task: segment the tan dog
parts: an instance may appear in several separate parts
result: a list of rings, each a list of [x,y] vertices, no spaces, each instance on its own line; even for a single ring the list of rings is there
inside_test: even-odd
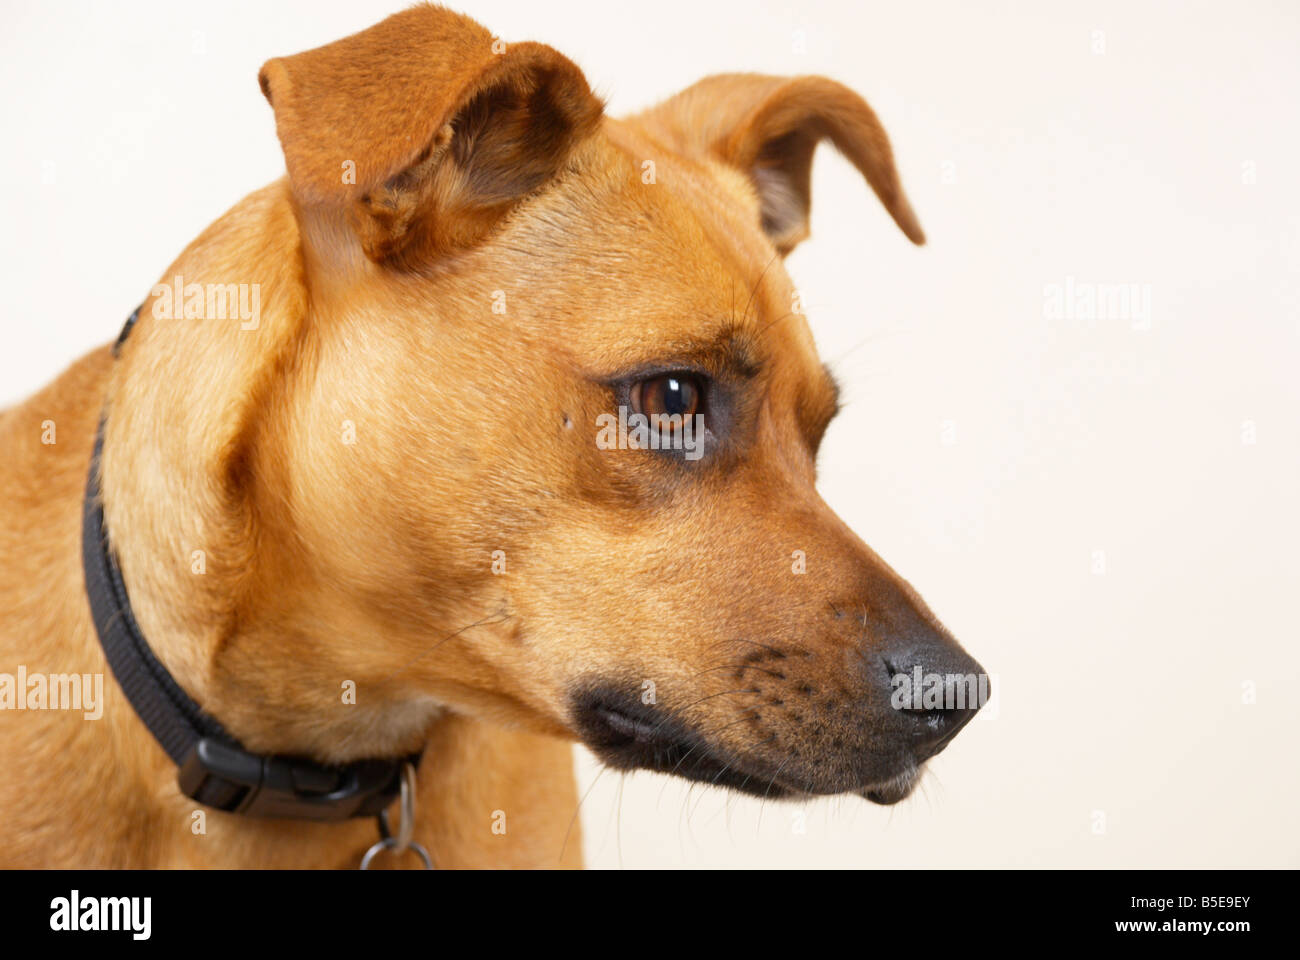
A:
[[[979,672],[911,589],[828,509],[814,489],[816,448],[838,405],[780,259],[807,235],[812,152],[827,138],[857,166],[906,236],[923,243],[876,116],[855,93],[823,77],[712,76],[637,118],[607,119],[576,65],[538,43],[501,44],[474,22],[438,7],[418,6],[348,39],[264,65],[260,78],[284,149],[289,177],[247,197],[205,231],[163,275],[116,359],[101,347],[0,421],[0,674],[104,674],[102,718],[12,699],[0,717],[0,863],[11,866],[352,867],[376,837],[373,820],[314,823],[206,811],[177,789],[177,772],[108,671],[90,614],[81,561],[81,505],[98,420],[106,417],[99,474],[106,529],[144,638],[175,681],[249,751],[340,763],[421,751],[414,833],[440,866],[566,866],[580,863],[570,740],[582,739],[615,767],[649,767],[771,798],[855,792],[885,803],[907,796],[925,759],[943,747],[974,710],[890,701],[900,676]],[[600,423],[624,413],[683,417],[605,450]],[[259,316],[214,318],[200,289],[256,289]],[[695,448],[644,449],[647,439],[686,442],[693,423]]]

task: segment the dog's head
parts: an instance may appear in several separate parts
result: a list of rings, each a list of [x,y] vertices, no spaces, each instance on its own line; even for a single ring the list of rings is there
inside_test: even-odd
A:
[[[908,795],[919,769],[975,712],[980,671],[909,586],[842,522],[815,491],[817,447],[837,409],[837,388],[819,359],[782,258],[808,233],[811,159],[826,139],[858,167],[904,234],[918,244],[924,237],[899,185],[886,135],[864,100],[821,77],[713,76],[636,118],[610,120],[575,65],[545,45],[502,44],[475,23],[436,7],[417,7],[337,44],[267,63],[260,75],[286,155],[298,247],[299,321],[258,386],[261,412],[242,423],[227,474],[260,545],[243,576],[237,628],[226,632],[211,694],[247,742],[267,742],[238,718],[242,703],[280,701],[354,680],[367,731],[387,729],[399,740],[417,738],[424,702],[582,740],[614,766],[652,768],[768,796],[855,792],[889,803]],[[275,652],[302,661],[294,690],[273,689],[255,667]],[[957,703],[920,688],[934,676],[959,677]],[[357,732],[348,749],[373,750],[373,737]]]

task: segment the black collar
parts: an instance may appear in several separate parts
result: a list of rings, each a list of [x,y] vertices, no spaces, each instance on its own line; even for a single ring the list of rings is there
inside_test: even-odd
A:
[[[362,760],[345,766],[328,766],[303,758],[252,754],[243,748],[219,723],[188,696],[153,653],[134,618],[122,576],[107,539],[99,485],[99,466],[104,431],[101,419],[91,460],[83,509],[83,566],[87,593],[97,634],[111,669],[132,707],[178,767],[180,792],[198,802],[227,812],[255,816],[331,821],[381,814],[399,794],[401,767],[414,758]],[[113,350],[115,356],[138,316],[138,309],[130,316]]]

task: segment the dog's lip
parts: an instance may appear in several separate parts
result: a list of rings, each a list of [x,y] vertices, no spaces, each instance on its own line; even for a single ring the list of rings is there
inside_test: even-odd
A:
[[[800,791],[786,786],[763,769],[761,762],[753,758],[742,758],[711,742],[670,714],[659,714],[636,703],[622,703],[613,698],[593,697],[584,702],[576,714],[580,738],[606,763],[618,769],[647,769],[773,799],[797,795]]]
[[[891,778],[863,788],[857,794],[875,804],[886,806],[897,804],[911,795],[921,778],[924,767],[923,763],[908,763],[900,773]]]
[[[653,743],[658,725],[632,716],[608,705],[599,705],[593,708],[593,712],[612,732],[624,736],[635,743]]]
[[[878,805],[893,805],[909,797],[921,779],[925,758],[900,755],[888,762],[885,769],[897,771],[882,775],[880,780],[857,786],[846,784],[840,790],[823,792],[780,779],[783,764],[774,766],[758,758],[738,755],[709,740],[670,713],[663,713],[639,703],[596,694],[579,699],[574,722],[580,737],[604,762],[620,770],[646,769],[735,790],[768,799],[811,799],[819,795],[856,794]]]

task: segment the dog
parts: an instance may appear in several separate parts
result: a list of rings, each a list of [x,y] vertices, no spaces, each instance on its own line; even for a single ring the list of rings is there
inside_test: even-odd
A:
[[[413,867],[415,843],[439,867],[573,867],[582,864],[571,742],[584,742],[611,768],[655,770],[770,799],[853,793],[886,805],[907,797],[924,767],[979,707],[897,694],[915,676],[984,676],[911,587],[842,522],[815,491],[817,449],[838,406],[836,386],[818,356],[782,260],[809,232],[811,158],[827,140],[854,164],[908,240],[924,243],[878,119],[858,94],[823,76],[713,75],[637,116],[610,118],[575,64],[545,44],[503,42],[470,18],[424,4],[320,49],[266,62],[259,77],[284,153],[288,176],[248,196],[199,235],[159,279],[116,345],[96,349],[0,420],[0,754],[0,862],[9,867],[354,867],[380,838],[370,814],[406,815],[375,861]],[[382,768],[382,786],[310,786],[369,762]],[[197,731],[171,756],[169,723]],[[176,720],[157,719],[159,697],[182,704]],[[238,786],[236,799],[203,799],[211,786]]]

